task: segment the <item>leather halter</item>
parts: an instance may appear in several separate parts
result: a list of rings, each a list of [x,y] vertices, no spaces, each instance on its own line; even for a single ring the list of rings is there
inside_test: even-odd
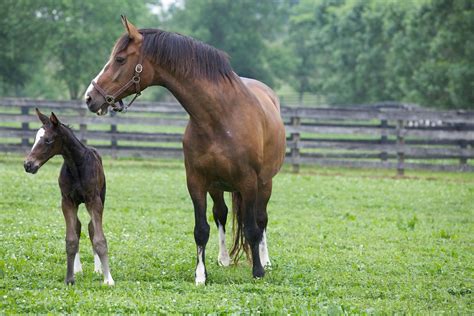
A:
[[[143,56],[144,55],[140,54],[139,61],[134,70],[134,74],[132,78],[123,86],[112,94],[109,94],[103,89],[93,80],[91,83],[96,90],[105,98],[105,102],[112,107],[113,111],[119,112],[126,111],[131,105],[137,97],[141,95],[140,82],[141,80],[140,75],[143,70],[142,60],[143,62]],[[135,89],[136,93],[132,100],[125,106],[124,105],[122,99],[116,101],[116,98],[125,91],[133,84],[135,84]],[[119,105],[116,104],[118,101]]]

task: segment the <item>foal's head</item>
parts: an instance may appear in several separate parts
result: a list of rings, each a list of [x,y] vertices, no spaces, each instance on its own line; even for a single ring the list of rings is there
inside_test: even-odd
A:
[[[36,108],[36,112],[38,117],[43,124],[43,125],[37,132],[34,144],[30,152],[25,159],[24,166],[26,172],[35,174],[41,166],[54,156],[61,153],[63,139],[61,136],[61,124],[53,112],[49,118],[43,114]]]

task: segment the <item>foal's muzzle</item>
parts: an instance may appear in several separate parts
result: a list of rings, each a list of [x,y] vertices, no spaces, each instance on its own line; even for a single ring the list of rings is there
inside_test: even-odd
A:
[[[27,173],[31,173],[34,174],[39,170],[40,166],[31,161],[25,161],[24,164],[24,168]]]

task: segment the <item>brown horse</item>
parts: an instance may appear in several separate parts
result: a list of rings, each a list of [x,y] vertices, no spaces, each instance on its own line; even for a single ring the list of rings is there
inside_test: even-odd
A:
[[[95,149],[82,144],[68,127],[59,122],[59,121],[53,112],[49,118],[36,109],[38,117],[44,125],[37,132],[35,142],[24,163],[24,167],[26,172],[35,174],[43,164],[56,155],[62,155],[64,159],[59,178],[59,182],[62,198],[62,209],[66,224],[66,241],[67,267],[66,284],[75,284],[75,273],[83,271],[79,255],[79,242],[81,230],[81,224],[77,215],[79,204],[84,203],[91,217],[91,221],[88,226],[90,239],[93,245],[95,272],[100,273],[102,264],[104,279],[104,283],[108,285],[115,285],[109,269],[107,244],[102,227],[102,217],[106,191],[106,183],[101,158]]]
[[[272,179],[280,169],[285,157],[285,130],[280,115],[279,99],[271,89],[259,81],[239,77],[233,72],[226,54],[208,45],[185,36],[156,29],[137,29],[122,16],[126,32],[115,44],[108,62],[87,89],[85,99],[90,110],[100,115],[105,114],[109,106],[116,110],[124,109],[121,99],[134,93],[139,94],[141,90],[153,85],[161,85],[171,91],[187,112],[190,118],[184,135],[183,146],[188,190],[194,206],[195,218],[194,236],[197,247],[197,264],[195,274],[196,285],[206,282],[205,251],[210,229],[206,216],[206,196],[208,192],[213,200],[213,216],[219,231],[219,264],[226,266],[231,262],[225,246],[225,227],[228,210],[223,197],[223,191],[232,191],[237,225],[232,255],[238,255],[244,241],[243,236],[250,247],[253,265],[253,277],[264,277],[264,266],[270,264],[266,242],[267,206],[272,190]]]

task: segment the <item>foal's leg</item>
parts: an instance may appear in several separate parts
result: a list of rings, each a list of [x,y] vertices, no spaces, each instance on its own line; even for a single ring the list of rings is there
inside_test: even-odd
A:
[[[62,200],[62,209],[65,220],[66,226],[66,237],[65,239],[66,243],[67,265],[67,272],[65,281],[67,285],[71,284],[71,285],[75,283],[74,272],[74,264],[75,258],[79,248],[79,242],[78,233],[76,232],[77,226],[77,216],[78,206],[71,200],[67,198],[63,197]]]
[[[241,186],[242,204],[244,214],[243,219],[244,228],[243,228],[245,237],[251,248],[253,266],[252,271],[254,277],[259,278],[263,277],[265,273],[260,260],[259,245],[262,239],[262,229],[257,224],[256,217],[257,195],[257,180],[255,175],[247,178],[245,183]]]
[[[100,274],[102,274],[102,268],[100,259],[93,246],[94,264],[94,272]],[[91,242],[93,245],[94,235],[94,226],[92,220],[89,223],[88,227],[89,235]]]
[[[268,221],[267,208],[268,203],[272,192],[272,180],[264,184],[259,185],[258,195],[257,200],[257,210],[256,208],[257,216],[257,224],[263,231],[262,239],[259,245],[260,260],[263,267],[270,267],[271,263],[269,258],[268,251],[266,233],[266,229]]]
[[[195,220],[194,235],[197,248],[197,264],[195,272],[195,281],[196,285],[204,285],[206,281],[207,275],[205,264],[205,248],[209,238],[210,227],[207,221],[206,214],[206,202],[207,186],[204,180],[192,174],[187,174],[187,182],[188,190],[192,200],[194,208]]]
[[[74,265],[74,274],[84,271],[82,269],[82,265],[80,261],[79,251],[79,247],[78,245],[78,250],[75,256]],[[81,228],[81,223],[79,219],[76,214],[76,232],[78,240],[78,241],[80,240]]]
[[[104,277],[104,284],[110,285],[114,285],[114,281],[110,272],[109,266],[109,262],[107,244],[103,230],[102,225],[103,203],[99,196],[97,196],[86,203],[86,207],[91,216],[91,220],[93,228],[93,238],[92,242],[94,251],[98,254],[102,265]]]
[[[212,199],[214,203],[213,208],[213,214],[215,222],[219,232],[219,247],[218,264],[222,266],[229,266],[230,262],[230,258],[228,252],[226,248],[225,237],[225,227],[227,218],[228,210],[224,200],[223,191],[217,190],[210,190],[209,192]]]

